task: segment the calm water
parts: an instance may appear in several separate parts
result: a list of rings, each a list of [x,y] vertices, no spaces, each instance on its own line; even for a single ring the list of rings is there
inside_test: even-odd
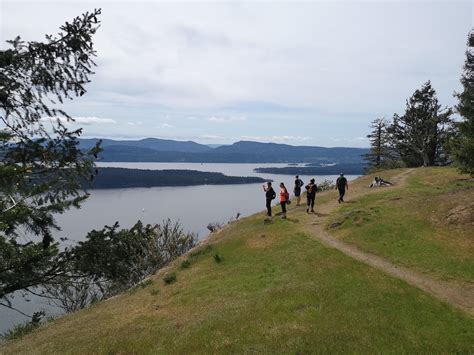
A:
[[[73,241],[83,240],[88,232],[119,221],[121,226],[125,228],[131,227],[137,220],[147,223],[158,223],[167,218],[180,221],[185,230],[195,232],[202,238],[209,234],[206,227],[209,222],[226,222],[238,213],[246,216],[265,209],[265,199],[261,183],[240,185],[208,185],[185,187],[167,187],[102,190],[92,190],[90,198],[84,202],[80,210],[71,210],[56,218],[62,230],[56,234],[56,238],[65,237]],[[295,176],[254,173],[253,169],[259,167],[283,167],[287,164],[216,164],[184,163],[100,163],[99,166],[158,170],[167,169],[179,169],[218,172],[234,176],[257,176],[274,181],[274,186],[283,181],[291,192]],[[27,319],[13,311],[0,307],[0,332],[3,332],[15,324]],[[43,308],[50,314],[58,313],[55,309],[46,305],[40,300],[32,297],[29,303],[20,298],[15,302],[26,314]],[[317,183],[326,179],[335,180],[337,176],[314,176]],[[306,184],[312,176],[299,176]],[[350,180],[357,176],[346,176]]]

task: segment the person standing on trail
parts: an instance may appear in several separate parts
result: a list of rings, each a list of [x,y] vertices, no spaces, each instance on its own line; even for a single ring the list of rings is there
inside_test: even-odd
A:
[[[300,205],[301,193],[301,188],[304,184],[302,180],[298,178],[300,177],[298,175],[295,177],[294,192],[296,199],[296,206],[298,206]]]
[[[282,210],[282,218],[285,219],[286,219],[286,206],[289,202],[289,194],[283,182],[281,183],[280,184],[280,203]]]
[[[305,188],[307,191],[307,207],[306,212],[309,213],[310,211],[314,213],[314,206],[317,189],[317,185],[315,184],[315,180],[313,177],[308,185],[307,184]]]
[[[346,178],[345,178],[343,173],[341,171],[340,175],[336,181],[336,188],[339,192],[339,197],[338,201],[339,203],[344,202],[344,196],[347,189],[348,191],[348,183]]]
[[[267,215],[268,219],[271,219],[272,215],[271,204],[272,200],[276,198],[276,194],[272,186],[272,184],[271,182],[267,182],[267,185],[263,185],[263,189],[265,192],[266,197],[266,201]]]

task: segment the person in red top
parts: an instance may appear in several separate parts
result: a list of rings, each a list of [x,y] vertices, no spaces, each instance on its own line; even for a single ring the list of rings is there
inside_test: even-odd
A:
[[[284,184],[285,183],[280,183],[280,203],[282,210],[282,218],[285,219],[286,219],[286,204],[288,203],[289,199],[289,194]]]

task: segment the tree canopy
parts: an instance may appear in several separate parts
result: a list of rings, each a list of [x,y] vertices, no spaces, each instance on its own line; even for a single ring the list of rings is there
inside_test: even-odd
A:
[[[462,172],[468,173],[474,176],[474,29],[469,33],[467,43],[466,58],[464,66],[464,72],[461,78],[461,83],[463,87],[463,91],[456,94],[459,102],[456,108],[462,119],[458,124],[459,134],[455,143],[454,154]]]
[[[61,213],[74,206],[78,207],[88,195],[81,187],[85,179],[91,179],[94,174],[94,157],[99,151],[98,145],[86,152],[79,150],[77,138],[81,135],[81,129],[69,130],[67,123],[74,120],[60,108],[64,100],[82,96],[93,72],[95,52],[92,39],[99,26],[100,10],[94,10],[65,23],[56,36],[47,34],[44,42],[25,42],[19,37],[7,42],[10,48],[0,51],[0,270],[0,300],[8,302],[8,296],[18,290],[23,290],[45,283],[53,283],[55,279],[65,273],[65,253],[59,253],[57,242],[53,240],[52,231],[59,228],[54,219],[54,214]]]
[[[437,97],[436,92],[428,80],[421,88],[416,90],[406,102],[405,111],[403,115],[394,114],[392,122],[379,119],[374,120],[371,126],[372,130],[368,137],[371,144],[371,152],[364,157],[369,164],[369,170],[384,168],[391,168],[403,166],[414,167],[423,166],[444,165],[450,161],[449,152],[451,142],[455,134],[454,123],[451,118],[452,109],[447,107],[442,109]]]
[[[446,127],[450,122],[450,116],[453,111],[449,108],[442,110],[437,98],[436,92],[432,86],[430,80],[421,86],[421,88],[416,90],[411,97],[407,100],[405,112],[402,116],[395,114],[393,120],[390,130],[395,147],[398,151],[402,159],[407,166],[433,166],[441,155],[444,143],[443,138]]]
[[[371,145],[371,149],[369,153],[364,155],[364,159],[368,162],[367,170],[369,171],[390,168],[397,166],[397,158],[399,158],[393,146],[389,132],[390,122],[383,118],[376,118],[371,124],[372,131],[367,136]]]

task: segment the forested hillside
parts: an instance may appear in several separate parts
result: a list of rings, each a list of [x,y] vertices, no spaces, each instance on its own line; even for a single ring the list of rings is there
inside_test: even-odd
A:
[[[93,182],[87,185],[95,189],[128,188],[135,187],[179,186],[206,185],[240,184],[265,182],[265,180],[258,177],[249,177],[227,176],[221,173],[196,171],[192,170],[149,170],[137,169],[115,168],[98,168],[98,173]]]

